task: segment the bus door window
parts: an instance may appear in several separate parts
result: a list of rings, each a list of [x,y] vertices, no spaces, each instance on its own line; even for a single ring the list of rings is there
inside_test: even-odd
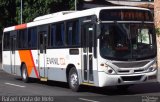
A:
[[[12,53],[15,54],[16,42],[16,36],[13,36],[12,41],[12,46],[13,44],[12,49]]]
[[[15,33],[17,32],[11,32],[10,39],[11,48],[12,54],[15,54],[16,46],[16,34]]]
[[[46,32],[41,32],[39,36],[40,36],[39,41],[40,47],[39,45],[40,49],[40,53],[46,53],[46,48],[47,40],[47,36]]]
[[[43,34],[40,34],[40,53],[43,53],[43,45],[44,47],[43,42]]]
[[[10,40],[8,40],[10,37],[10,33],[8,32],[6,33],[4,33],[4,40],[3,45],[4,43],[4,50],[9,50],[11,45],[10,44]]]

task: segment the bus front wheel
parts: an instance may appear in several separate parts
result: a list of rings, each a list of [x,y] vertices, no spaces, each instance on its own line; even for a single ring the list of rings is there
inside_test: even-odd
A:
[[[22,75],[22,80],[26,83],[30,82],[29,81],[28,73],[27,72],[27,68],[25,64],[23,64],[22,67],[21,74],[22,72],[21,77]]]
[[[69,84],[69,86],[72,90],[73,91],[77,92],[77,90],[78,92],[80,88],[78,75],[76,70],[75,67],[72,67],[70,71],[69,72],[69,78],[68,76],[69,80],[68,78]]]

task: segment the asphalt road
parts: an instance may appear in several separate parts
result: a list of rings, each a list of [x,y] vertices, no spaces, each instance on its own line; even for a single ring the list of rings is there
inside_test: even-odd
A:
[[[120,91],[113,87],[100,88],[83,86],[83,90],[80,92],[73,92],[69,89],[67,84],[66,83],[50,81],[48,82],[41,82],[37,80],[33,80],[33,82],[29,83],[24,83],[19,77],[5,73],[0,68],[0,100],[3,102],[9,102],[20,101],[18,102],[26,101],[27,97],[29,96],[28,100],[29,99],[30,99],[28,102],[32,99],[37,102],[37,100],[42,101],[42,100],[48,102],[50,101],[55,102],[160,102],[160,84],[158,83],[153,83],[145,84],[135,85],[129,88],[128,91],[123,91],[125,90]]]

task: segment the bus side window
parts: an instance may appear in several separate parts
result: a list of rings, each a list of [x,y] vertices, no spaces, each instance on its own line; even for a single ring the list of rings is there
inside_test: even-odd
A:
[[[32,36],[32,48],[37,48],[37,31],[36,26],[34,29],[33,27]]]
[[[36,27],[32,28],[29,28],[28,31],[28,47],[31,48],[36,48],[37,46],[37,31]]]
[[[28,31],[28,48],[31,48],[32,43],[31,40],[31,36],[32,36],[31,32],[31,28],[29,28]]]
[[[79,21],[76,21],[74,28],[75,26],[75,34],[72,36],[74,36],[74,40],[75,44],[76,45],[80,46],[80,35],[79,30],[80,32],[79,25]]]
[[[68,46],[75,46],[80,45],[80,43],[79,36],[80,38],[79,33],[79,24],[78,20],[74,20],[74,21],[67,22],[66,27],[66,42]]]
[[[60,23],[56,25],[56,47],[63,47],[65,43],[64,42],[64,37],[65,33],[64,28],[64,23]]]
[[[55,47],[55,40],[56,30],[56,26],[52,24],[51,27],[51,36],[50,34],[51,47]]]
[[[4,46],[4,50],[9,50],[10,46],[10,39],[9,41],[10,37],[10,33],[8,32],[6,33],[4,33],[4,41],[3,42]]]
[[[28,46],[27,42],[28,44],[27,36],[27,29],[21,29],[23,30],[19,30],[18,35],[18,48],[23,49],[27,48]]]
[[[66,37],[66,42],[68,46],[71,46],[72,44],[72,35],[73,27],[72,22],[68,22],[70,23],[67,23],[66,32],[67,30]]]

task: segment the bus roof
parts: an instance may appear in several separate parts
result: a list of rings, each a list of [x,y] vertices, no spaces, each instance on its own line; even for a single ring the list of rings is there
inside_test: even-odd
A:
[[[24,24],[13,26],[5,28],[4,27],[4,32],[12,31],[15,30],[22,29],[30,27],[38,26],[39,25],[48,24],[52,23],[66,20],[73,19],[80,17],[88,16],[93,15],[97,15],[98,18],[99,16],[99,12],[104,9],[130,9],[145,10],[149,10],[149,9],[137,7],[123,6],[109,6],[107,7],[101,7],[93,8],[85,10],[79,11],[64,11],[55,13],[42,16],[38,17],[33,20],[33,22],[31,22]]]

